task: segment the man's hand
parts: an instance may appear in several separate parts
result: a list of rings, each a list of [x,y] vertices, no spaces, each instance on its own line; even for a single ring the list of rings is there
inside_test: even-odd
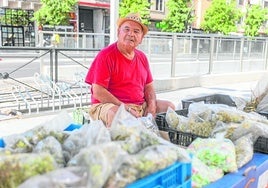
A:
[[[141,117],[143,116],[134,109],[130,108],[128,111],[128,112],[137,118]]]
[[[152,114],[153,117],[157,116],[156,115],[156,105],[152,104],[151,105],[147,105],[146,109],[145,110],[144,116],[147,116],[149,113]]]

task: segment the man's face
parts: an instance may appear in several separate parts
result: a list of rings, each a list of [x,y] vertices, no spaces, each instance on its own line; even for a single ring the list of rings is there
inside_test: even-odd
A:
[[[130,46],[133,47],[137,47],[142,41],[144,35],[143,34],[142,27],[138,23],[131,21],[125,21],[118,29],[118,42],[123,44],[124,45]]]

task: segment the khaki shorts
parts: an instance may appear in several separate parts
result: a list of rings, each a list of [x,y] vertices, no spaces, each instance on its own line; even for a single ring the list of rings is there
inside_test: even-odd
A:
[[[93,104],[89,109],[89,114],[93,120],[102,120],[104,124],[107,124],[107,116],[108,112],[112,107],[117,106],[112,103],[99,103],[97,104]],[[143,116],[145,111],[146,105],[146,103],[143,103],[143,105],[128,104],[129,107],[139,113],[142,117]]]

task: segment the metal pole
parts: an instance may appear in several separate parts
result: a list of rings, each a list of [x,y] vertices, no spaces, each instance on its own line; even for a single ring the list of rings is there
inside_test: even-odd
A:
[[[213,70],[213,61],[214,51],[215,37],[213,37],[215,36],[211,37],[210,45],[210,49],[209,64],[209,72],[207,73],[211,74]]]
[[[50,77],[52,81],[54,80],[53,71],[54,73],[53,68],[53,52],[54,52],[51,48],[50,53]]]
[[[265,43],[265,50],[264,54],[266,55],[264,55],[265,59],[264,57],[265,62],[263,63],[265,63],[264,67],[266,71],[268,67],[267,65],[268,63],[268,40],[266,40]]]
[[[110,3],[110,44],[116,41],[117,37],[117,21],[119,17],[119,0],[111,0]]]
[[[58,81],[58,51],[59,50],[55,49],[55,83],[59,82]]]
[[[244,38],[245,37],[241,38],[240,54],[240,72],[244,71],[243,70],[243,59],[244,45]]]
[[[177,36],[176,34],[172,34],[172,54],[171,69],[171,77],[175,77],[176,73],[176,64],[177,48]]]

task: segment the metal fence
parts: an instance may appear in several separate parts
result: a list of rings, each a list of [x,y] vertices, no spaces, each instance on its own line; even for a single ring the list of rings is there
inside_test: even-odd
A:
[[[209,35],[199,34],[186,34],[155,32],[148,32],[139,48],[145,52],[151,65],[153,75],[157,78],[162,78],[193,75],[214,74],[223,73],[242,72],[266,70],[267,69],[268,55],[268,39],[263,37],[258,37],[252,38],[240,36]],[[109,35],[105,34],[71,33],[57,32],[61,38],[58,48],[82,48],[101,49],[109,44]],[[55,32],[39,32],[39,41],[44,41],[38,44],[43,46],[47,39],[52,47],[52,37]]]
[[[83,77],[97,53],[101,49],[109,44],[109,34],[103,34],[71,33],[57,32],[60,36],[60,42],[56,44],[53,40],[54,32],[39,32],[37,47],[18,48],[14,47],[0,47],[0,108],[8,106],[20,110],[24,109],[28,112],[35,111],[42,109],[59,109],[64,106],[70,106],[77,107],[89,102],[90,89],[83,83]],[[157,79],[176,77],[210,74],[233,73],[257,71],[267,70],[268,54],[268,39],[264,38],[249,38],[237,36],[206,35],[194,34],[184,34],[149,32],[139,47],[148,57],[153,76]]]
[[[172,34],[162,35],[155,33],[151,33],[144,39],[143,44],[139,47],[148,55],[151,65],[153,73],[155,77],[171,77],[197,75],[241,72],[245,72],[267,70],[268,38],[252,38],[233,36],[210,35],[184,34]]]

